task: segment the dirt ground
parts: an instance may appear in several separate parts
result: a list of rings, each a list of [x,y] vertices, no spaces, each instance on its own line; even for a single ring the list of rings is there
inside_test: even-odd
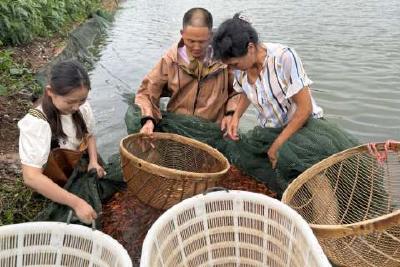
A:
[[[30,106],[30,97],[29,93],[21,92],[20,93],[7,97],[0,96],[0,169],[0,179],[11,179],[19,175],[20,171],[18,160],[18,132],[17,123],[19,119],[23,117]]]

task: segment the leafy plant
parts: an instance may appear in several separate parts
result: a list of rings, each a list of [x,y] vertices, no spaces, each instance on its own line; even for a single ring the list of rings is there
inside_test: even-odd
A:
[[[12,94],[22,89],[28,89],[35,94],[40,94],[41,90],[42,90],[39,84],[37,83],[33,73],[25,66],[20,64],[15,63],[12,58],[12,54],[11,50],[5,49],[0,51],[0,96]]]
[[[49,200],[46,199],[39,194],[35,193],[24,184],[21,177],[18,177],[13,180],[9,180],[5,179],[0,185],[0,226],[9,224],[13,224],[25,222],[30,221],[35,218],[38,213],[45,207],[49,204]]]
[[[36,36],[48,36],[55,32],[59,32],[66,25],[73,22],[83,20],[100,8],[101,4],[101,0],[0,0],[0,45],[12,45],[21,44],[29,42]]]

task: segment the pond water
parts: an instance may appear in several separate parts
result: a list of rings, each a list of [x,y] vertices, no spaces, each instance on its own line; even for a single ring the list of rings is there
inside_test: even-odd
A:
[[[400,3],[396,0],[335,0],[324,2],[315,0],[291,1],[266,0],[196,1],[181,0],[167,1],[128,0],[122,3],[103,43],[98,60],[91,71],[92,87],[90,98],[96,116],[98,145],[104,158],[118,151],[119,140],[126,135],[124,116],[127,107],[122,94],[135,92],[144,76],[154,65],[168,48],[180,38],[181,20],[185,11],[192,7],[199,6],[207,8],[213,14],[215,27],[238,11],[244,11],[251,19],[260,36],[262,41],[283,43],[294,48],[302,59],[308,76],[314,81],[313,94],[319,105],[323,107],[327,118],[332,119],[363,142],[382,141],[390,138],[400,140]],[[249,109],[241,122],[241,128],[245,130],[256,125],[255,109]]]

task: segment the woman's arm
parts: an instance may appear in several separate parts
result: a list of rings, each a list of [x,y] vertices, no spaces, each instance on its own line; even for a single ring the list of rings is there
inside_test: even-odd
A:
[[[94,135],[90,135],[88,138],[88,148],[89,160],[88,171],[92,169],[96,169],[97,173],[98,177],[102,177],[106,174],[103,168],[98,162],[98,156],[96,142],[95,137]]]
[[[251,102],[250,101],[247,97],[245,93],[241,93],[238,101],[239,101],[237,108],[233,116],[234,117],[236,117],[238,119],[242,118],[241,117],[247,109]]]
[[[293,95],[291,99],[293,100],[296,105],[296,110],[292,118],[287,125],[274,141],[270,147],[267,153],[272,165],[272,168],[275,168],[277,163],[277,153],[281,146],[293,135],[301,128],[311,115],[312,111],[312,105],[310,92],[309,87],[305,87],[300,90],[297,94]]]
[[[34,167],[22,164],[22,170],[24,182],[25,184],[44,196],[55,202],[66,205],[72,208],[75,212],[79,219],[83,222],[88,224],[92,222],[97,217],[96,213],[90,205],[84,200],[60,187],[49,178],[43,174],[43,169]]]
[[[233,140],[238,140],[239,138],[238,134],[237,134],[239,122],[240,119],[243,114],[247,109],[250,104],[250,102],[246,95],[242,92],[239,97],[237,108],[234,113],[230,122],[227,128],[227,131],[225,135],[226,135]]]

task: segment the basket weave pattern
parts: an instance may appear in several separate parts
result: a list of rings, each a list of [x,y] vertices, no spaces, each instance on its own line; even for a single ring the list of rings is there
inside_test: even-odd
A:
[[[279,267],[283,266],[300,267],[330,266],[328,261],[306,221],[290,208],[277,200],[260,194],[242,191],[224,191],[195,196],[176,205],[164,213],[153,225],[146,236],[142,250],[141,267],[216,266],[223,267],[244,266],[248,267],[265,266]]]
[[[124,177],[127,182],[129,190],[135,194],[139,199],[151,206],[160,209],[167,209],[182,200],[202,192],[208,188],[216,185],[219,180],[229,169],[229,164],[225,157],[216,150],[205,144],[188,138],[173,134],[165,133],[155,133],[151,140],[147,137],[141,134],[134,134],[122,139],[120,147],[121,157],[121,161]]]
[[[325,252],[334,263],[344,266],[400,266],[400,153],[399,144],[396,149],[389,151],[387,159],[383,164],[379,163],[375,157],[369,154],[366,146],[361,146],[338,153],[315,165],[299,176],[285,191],[282,201],[296,210],[310,223]],[[383,144],[378,144],[378,149],[383,152]]]
[[[61,266],[76,267],[131,267],[132,263],[125,249],[115,240],[102,232],[78,225],[69,225],[59,222],[31,222],[0,227],[0,267],[44,266],[52,266],[57,267]]]

